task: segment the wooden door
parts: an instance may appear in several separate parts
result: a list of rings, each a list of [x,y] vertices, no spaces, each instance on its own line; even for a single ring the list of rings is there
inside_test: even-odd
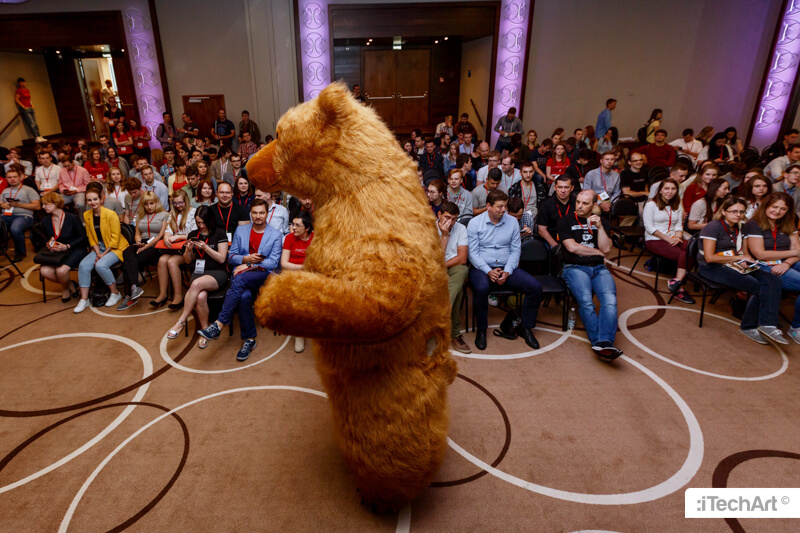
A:
[[[182,95],[184,113],[185,112],[191,115],[192,121],[198,125],[201,137],[211,137],[211,131],[214,121],[218,119],[218,110],[225,107],[224,95],[195,95],[197,96]],[[180,128],[183,123],[180,114],[173,116],[173,123]],[[232,119],[229,112],[227,118],[236,124],[238,123]]]
[[[397,75],[397,99],[395,123],[395,128],[404,129],[422,127],[429,125],[428,111],[430,98],[429,94],[430,80],[430,49],[420,49],[418,50],[404,50],[396,51]]]
[[[371,51],[363,51],[364,79],[365,96],[368,105],[372,106],[390,128],[394,128],[396,109],[395,103],[396,93],[397,74],[395,53],[391,50],[375,50]]]

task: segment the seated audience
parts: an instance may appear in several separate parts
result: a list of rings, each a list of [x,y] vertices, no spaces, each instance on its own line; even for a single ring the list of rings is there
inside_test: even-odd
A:
[[[515,168],[513,159],[510,155],[502,156],[501,163],[501,171],[502,171],[500,184],[498,185],[498,189],[508,194],[510,188],[521,180],[520,170]]]
[[[238,205],[249,213],[250,204],[254,198],[254,188],[248,179],[240,175],[236,182],[234,201]]]
[[[618,131],[616,127],[610,127],[602,137],[598,140],[596,149],[601,153],[614,150],[618,146],[619,138]]]
[[[273,193],[256,190],[254,194],[254,199],[259,197],[266,202],[267,210],[267,224],[280,231],[282,235],[288,235],[290,232],[290,220],[293,220],[288,209],[279,204],[274,198],[281,193]],[[302,205],[298,202],[298,206],[294,211],[295,214],[303,212]],[[307,211],[311,214],[311,211]]]
[[[251,222],[247,211],[241,207],[233,203],[233,190],[231,185],[226,181],[218,185],[217,194],[217,203],[213,206],[212,211],[217,217],[217,227],[221,228],[227,233],[230,242],[237,227],[237,226],[246,225]]]
[[[719,177],[719,168],[712,163],[707,165],[698,173],[698,177],[694,179],[692,183],[685,188],[682,200],[683,207],[685,211],[690,210],[692,205],[698,200],[706,196],[708,191],[708,187],[711,181]]]
[[[487,174],[487,178],[486,182],[477,187],[471,192],[473,199],[473,216],[477,216],[485,212],[487,208],[487,197],[492,191],[497,190],[501,180],[502,172],[499,168],[494,168]]]
[[[611,361],[622,355],[622,351],[613,346],[617,328],[617,310],[616,287],[612,276],[604,264],[604,258],[611,248],[611,241],[608,235],[608,222],[593,214],[598,197],[593,190],[585,190],[576,195],[574,215],[561,217],[557,224],[559,240],[563,247],[563,258],[564,266],[562,275],[572,295],[576,299],[580,316],[585,328],[593,351],[604,360]],[[599,309],[596,313],[592,295],[596,295],[599,302]]]
[[[267,224],[266,202],[256,198],[251,205],[250,216],[253,222],[237,227],[230,249],[228,263],[234,268],[230,286],[225,297],[222,309],[216,321],[209,326],[198,331],[201,336],[208,340],[215,340],[219,338],[222,328],[231,322],[234,313],[238,309],[241,326],[241,336],[244,342],[236,357],[238,361],[245,361],[255,347],[257,333],[253,308],[253,302],[260,288],[271,272],[280,265],[282,234]]]
[[[486,350],[486,331],[488,327],[488,298],[490,290],[494,288],[506,288],[524,293],[520,326],[514,327],[514,312],[509,312],[494,335],[506,338],[516,338],[517,334],[523,337],[527,345],[535,350],[539,348],[539,344],[532,331],[536,324],[536,319],[542,296],[542,285],[532,276],[518,267],[521,250],[521,241],[518,221],[506,213],[508,197],[503,191],[493,190],[486,199],[487,210],[471,221],[468,230],[469,260],[473,267],[469,274],[473,289],[473,302],[477,325],[475,345],[479,350]]]
[[[734,159],[734,154],[732,149],[726,142],[726,137],[724,133],[716,133],[707,146],[704,147],[698,157],[698,161],[711,161],[721,168]]]
[[[457,221],[459,214],[456,204],[448,201],[444,202],[437,216],[437,228],[445,257],[445,264],[448,275],[448,290],[451,308],[451,347],[462,353],[471,353],[471,349],[464,340],[461,332],[460,311],[463,295],[463,289],[468,273],[467,261],[468,255],[468,237],[466,227]]]
[[[435,216],[438,216],[438,212],[445,199],[447,188],[443,181],[439,179],[434,179],[426,186],[426,194],[432,210]]]
[[[540,207],[536,221],[538,229],[538,234],[547,242],[550,247],[556,246],[558,237],[557,230],[558,221],[563,217],[575,212],[575,203],[573,193],[573,181],[565,174],[556,179],[554,186],[555,194],[549,197],[543,201]]]
[[[109,171],[106,181],[106,195],[110,198],[114,199],[121,204],[124,205],[127,194],[124,184],[125,179],[120,169],[112,167]]]
[[[89,183],[86,188],[87,192],[91,190],[96,192],[100,197],[102,206],[114,212],[119,218],[122,223],[125,214],[123,205],[117,199],[108,197],[105,193],[105,188],[102,182],[95,181]]]
[[[488,157],[486,165],[477,170],[475,188],[478,188],[487,181],[487,177],[490,170],[498,168],[501,160],[501,152],[491,151]]]
[[[45,246],[50,256],[41,252],[36,256],[35,261],[40,263],[40,271],[43,278],[61,285],[62,289],[62,302],[67,303],[73,297],[78,297],[78,288],[74,281],[70,280],[70,269],[77,269],[81,261],[87,254],[86,250],[88,243],[84,229],[78,216],[64,211],[64,200],[58,193],[50,192],[42,196],[41,202],[47,217],[42,222],[45,237],[47,241]],[[40,261],[43,256],[49,260],[42,262]],[[73,292],[72,286],[76,287]]]
[[[571,162],[570,166],[566,169],[565,174],[571,178],[574,190],[581,191],[585,177],[588,172],[597,168],[598,164],[596,160],[592,157],[590,150],[584,148],[577,151],[576,159]]]
[[[468,154],[460,154],[457,158],[455,168],[461,171],[462,177],[462,187],[470,193],[475,187],[476,173],[473,169],[473,160]]]
[[[442,155],[436,148],[434,139],[428,139],[425,143],[425,150],[418,160],[419,167],[427,178],[429,172],[431,172],[440,178],[444,176],[444,161]]]
[[[59,171],[59,183],[58,188],[63,200],[66,205],[74,204],[77,209],[82,212],[85,207],[85,198],[86,186],[90,183],[91,177],[88,171],[84,168],[80,166],[65,153],[58,157],[63,167]]]
[[[42,152],[39,157],[40,165],[35,170],[35,184],[40,194],[55,191],[57,192],[61,167],[53,163],[53,155],[47,152]]]
[[[669,143],[679,154],[685,155],[691,158],[692,164],[697,164],[697,159],[703,147],[702,142],[694,138],[694,131],[690,128],[685,128],[682,133],[682,138],[673,141]]]
[[[106,177],[109,170],[109,164],[102,160],[101,153],[99,148],[92,148],[89,152],[89,161],[84,163],[84,167],[89,173],[92,179],[103,181]]]
[[[124,121],[118,121],[116,124],[112,133],[112,137],[119,153],[119,155],[130,162],[130,156],[133,155],[133,140],[129,134],[128,127]]]
[[[132,147],[135,154],[149,162],[151,155],[151,150],[149,146],[149,143],[151,136],[147,128],[143,125],[139,125],[137,121],[133,118],[128,119],[128,125],[129,129],[128,134],[133,143]],[[159,169],[160,165],[155,168]]]
[[[460,223],[465,224],[473,217],[473,206],[472,202],[473,198],[471,193],[462,187],[463,175],[461,170],[455,168],[450,171],[447,179],[448,185],[446,193],[446,201],[456,204],[459,210],[459,215],[458,219]]]
[[[445,173],[448,174],[450,170],[457,167],[458,149],[458,142],[453,142],[449,144],[449,145],[443,157],[443,168]]]
[[[167,187],[169,196],[173,195],[178,191],[188,186],[187,175],[196,175],[197,173],[195,167],[187,168],[186,162],[182,159],[179,158],[174,160],[174,173],[167,178]]]
[[[676,276],[668,282],[668,288],[680,302],[692,304],[696,301],[681,287],[686,275],[686,246],[688,242],[683,237],[683,210],[680,203],[679,184],[671,178],[667,178],[662,182],[656,198],[647,202],[643,212],[643,223],[645,230],[645,246],[649,252],[676,262],[677,266]]]
[[[774,181],[779,181],[785,170],[788,166],[800,163],[800,144],[793,144],[788,149],[785,155],[776,158],[770,161],[764,169],[764,175],[770,178]]]
[[[142,192],[153,192],[157,197],[161,203],[162,206],[169,206],[169,191],[166,185],[155,179],[155,171],[153,167],[149,165],[147,165],[141,168]]]
[[[172,146],[168,146],[163,149],[164,159],[164,163],[159,168],[159,173],[163,182],[166,184],[170,176],[176,172],[174,163],[176,158],[175,150]]]
[[[602,154],[600,161],[600,167],[587,173],[583,185],[583,190],[593,190],[596,194],[598,198],[600,210],[604,213],[609,213],[611,205],[617,197],[621,195],[620,176],[613,168],[617,155],[612,152],[607,152]]]
[[[298,270],[302,269],[306,256],[306,252],[314,237],[313,228],[313,219],[310,213],[301,211],[291,224],[292,233],[288,234],[284,240],[281,256],[281,270]],[[305,343],[305,339],[301,337],[295,337],[295,344],[294,348],[297,353],[304,351]]]
[[[705,196],[697,200],[691,205],[688,220],[687,228],[692,234],[703,229],[712,219],[730,192],[728,182],[720,178],[715,178],[710,182]]]
[[[208,206],[202,206],[196,210],[194,221],[196,228],[189,235],[183,255],[170,257],[170,263],[176,263],[173,258],[180,258],[181,263],[189,264],[192,272],[187,293],[183,301],[183,311],[176,324],[166,333],[169,339],[175,339],[183,329],[190,314],[196,309],[200,329],[209,328],[209,309],[207,299],[208,293],[217,291],[228,283],[229,276],[226,267],[229,244],[224,231],[216,226],[217,221],[212,208]],[[200,349],[207,348],[208,338],[201,338],[197,344]],[[156,301],[156,307],[164,303]]]
[[[534,173],[533,164],[529,162],[525,162],[521,164],[520,175],[521,179],[510,187],[508,194],[510,198],[520,197],[522,201],[524,211],[530,213],[531,217],[535,220],[538,212],[538,197],[535,183],[534,182]]]
[[[124,201],[124,215],[122,219],[122,222],[129,225],[135,225],[142,193],[141,181],[137,178],[128,178],[124,183],[125,190],[127,194]]]
[[[133,173],[136,174],[136,168],[132,174],[131,170],[132,166],[126,159],[122,158],[117,155],[117,149],[113,146],[109,146],[106,150],[106,156],[105,161],[109,168],[117,168],[121,170],[125,178],[131,177]],[[141,179],[140,175],[135,176]]]
[[[137,216],[134,241],[123,253],[123,271],[131,292],[119,304],[116,311],[124,311],[136,304],[144,291],[139,285],[140,270],[145,266],[157,264],[162,253],[156,246],[163,237],[168,226],[170,215],[163,207],[156,195],[151,192],[145,192],[141,199]]]
[[[628,167],[620,172],[621,190],[622,194],[632,197],[637,202],[643,205],[648,200],[649,192],[649,179],[646,169],[643,169],[645,160],[643,155],[638,153],[630,153],[628,160]]]
[[[797,141],[800,136],[800,131],[793,128],[787,131],[781,138],[769,147],[763,157],[764,161],[773,161],[773,160],[786,155],[790,146],[797,142]]]
[[[779,278],[783,290],[800,293],[800,241],[794,215],[795,209],[793,197],[785,193],[775,192],[766,197],[750,221],[746,223],[742,229],[744,240],[744,253],[750,255],[755,259],[763,262],[760,268],[771,273]],[[800,295],[795,300],[795,309],[788,334],[791,339],[800,345]]]
[[[529,211],[524,210],[523,200],[519,197],[513,197],[508,200],[507,208],[508,214],[518,221],[520,230],[520,236],[523,241],[533,236],[535,227],[534,220],[535,220]]]
[[[728,167],[728,172],[720,177],[724,178],[728,182],[732,191],[738,187],[742,183],[748,169],[747,165],[741,162],[733,162]]]
[[[111,268],[121,262],[123,253],[129,245],[126,239],[122,236],[119,218],[114,212],[102,206],[101,201],[101,195],[93,189],[88,189],[86,195],[87,210],[83,214],[85,228],[91,250],[87,256],[79,263],[79,282],[81,298],[73,313],[80,313],[90,306],[89,291],[91,284],[91,274],[94,269],[108,287],[111,293],[104,307],[112,307],[117,305],[122,297],[118,290],[116,283],[116,278]]]
[[[747,203],[742,198],[730,197],[724,202],[712,221],[700,233],[701,245],[698,252],[699,273],[704,277],[715,282],[750,294],[741,323],[740,331],[752,341],[762,344],[769,344],[764,336],[780,344],[788,344],[778,326],[781,295],[781,282],[779,277],[765,270],[757,269],[746,274],[737,265],[742,260],[753,261],[752,257],[744,253],[741,223],[747,208]]]
[[[216,204],[218,200],[217,200],[212,183],[212,180],[208,179],[198,182],[194,196],[191,200],[192,207],[197,208],[203,205],[208,206]]]
[[[666,130],[660,129],[655,132],[654,142],[633,150],[634,153],[640,153],[645,155],[649,166],[663,165],[667,167],[671,167],[675,163],[676,157],[675,149],[670,145],[665,142],[667,134]]]
[[[770,179],[762,175],[756,175],[744,183],[740,188],[739,194],[747,203],[747,210],[742,222],[749,220],[758,208],[763,199],[772,191],[773,185]]]
[[[795,210],[800,210],[799,200],[800,202],[800,164],[795,164],[787,167],[783,174],[783,179],[779,182],[773,184],[773,192],[783,192],[791,196],[794,202]]]
[[[246,176],[246,172],[242,166],[242,158],[237,154],[232,154],[229,159],[230,163],[230,167],[227,172],[223,176],[223,181],[227,182],[233,187],[235,183],[239,176],[243,174]]]
[[[34,223],[34,212],[41,208],[40,195],[32,188],[22,184],[23,177],[18,169],[11,166],[6,172],[7,187],[0,194],[0,207],[2,211],[2,219],[11,234],[15,249],[14,262],[21,262],[26,257],[26,245],[24,232],[32,227]]]
[[[4,166],[4,170],[8,171],[13,164],[19,164],[24,167],[21,180],[25,180],[25,177],[33,175],[33,164],[29,161],[21,159],[21,152],[19,148],[10,148],[8,155],[9,161]]]

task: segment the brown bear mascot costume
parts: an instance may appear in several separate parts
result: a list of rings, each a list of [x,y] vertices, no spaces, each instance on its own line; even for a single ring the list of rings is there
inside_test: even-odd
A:
[[[448,278],[432,212],[419,182],[416,167],[374,111],[355,100],[343,83],[333,83],[314,99],[290,109],[278,122],[276,140],[253,156],[247,164],[248,177],[257,188],[268,191],[284,190],[295,196],[314,199],[315,237],[308,250],[303,270],[285,272],[271,277],[262,288],[254,309],[262,324],[280,333],[312,338],[318,371],[330,399],[337,442],[348,466],[353,470],[364,503],[381,512],[395,510],[417,496],[429,483],[444,459],[448,429],[447,388],[456,376],[456,365],[449,354],[450,336]]]

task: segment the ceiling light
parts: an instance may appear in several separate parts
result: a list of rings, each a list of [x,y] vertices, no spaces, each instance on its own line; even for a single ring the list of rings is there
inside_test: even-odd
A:
[[[123,49],[122,47],[121,52],[123,52],[124,54],[125,50],[124,47]]]
[[[435,44],[438,44],[440,42],[437,40],[435,40]]]
[[[445,38],[444,36],[444,40],[446,41],[450,38],[446,36]]]
[[[366,45],[368,46],[372,43],[369,42],[367,42]]]
[[[29,52],[33,52],[33,49],[31,48],[28,49]]]
[[[368,41],[368,42],[372,42],[373,40],[371,37]]]

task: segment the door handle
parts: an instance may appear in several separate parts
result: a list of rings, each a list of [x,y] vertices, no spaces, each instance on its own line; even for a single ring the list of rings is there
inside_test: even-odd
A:
[[[380,97],[366,95],[369,100],[383,100],[394,99],[394,96],[388,96]]]
[[[400,95],[400,99],[423,99],[427,97],[427,93],[423,95],[405,96]]]

